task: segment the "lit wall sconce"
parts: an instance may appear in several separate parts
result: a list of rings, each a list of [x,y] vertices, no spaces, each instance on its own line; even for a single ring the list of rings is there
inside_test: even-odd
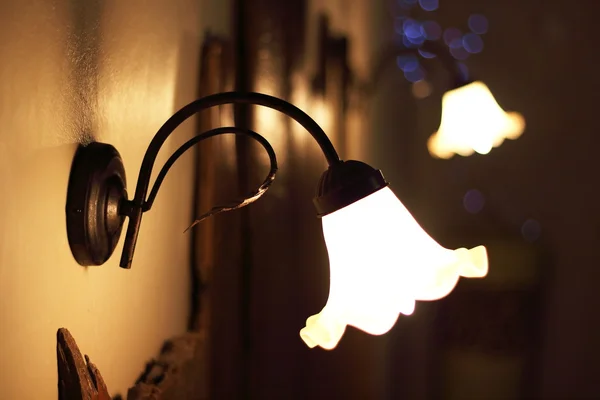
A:
[[[119,239],[125,217],[129,220],[120,266],[130,269],[143,214],[150,210],[160,187],[169,169],[183,153],[197,143],[213,136],[225,134],[245,135],[259,142],[270,156],[271,168],[262,185],[248,197],[227,206],[216,207],[199,219],[249,205],[263,195],[275,179],[277,164],[275,153],[266,139],[252,131],[235,127],[218,128],[197,135],[175,151],[160,171],[149,193],[151,173],[159,150],[168,137],[182,122],[203,109],[225,104],[239,103],[260,105],[277,110],[294,119],[312,135],[322,150],[329,166],[320,179],[314,204],[321,221],[330,259],[331,285],[328,302],[320,313],[309,318],[300,335],[307,345],[333,349],[337,344],[348,324],[371,334],[380,335],[391,329],[400,313],[411,314],[416,300],[433,300],[446,296],[454,287],[460,276],[472,278],[486,276],[488,267],[487,254],[483,245],[472,249],[447,250],[436,243],[419,225],[389,188],[381,172],[359,161],[342,161],[325,133],[314,120],[298,108],[280,99],[263,94],[230,92],[212,95],[196,100],[175,113],[160,129],[151,142],[144,157],[133,199],[127,199],[125,172],[118,151],[109,144],[93,143],[78,150],[73,160],[67,196],[66,215],[68,239],[73,256],[80,265],[101,265],[111,256]]]
[[[430,154],[436,158],[449,159],[455,154],[462,156],[468,156],[474,153],[487,154],[494,148],[499,146],[507,139],[516,139],[523,134],[525,127],[525,119],[519,112],[505,112],[499,105],[485,83],[466,79],[458,65],[447,49],[432,42],[425,42],[419,50],[435,55],[451,76],[451,89],[443,94],[442,103],[441,123],[438,131],[431,135],[427,144]],[[366,86],[368,91],[373,91],[376,83],[389,62],[399,56],[409,54],[418,54],[418,50],[413,48],[399,48],[394,46],[386,51],[375,71],[371,85]]]
[[[455,154],[462,156],[468,156],[476,152],[480,154],[488,154],[492,149],[501,145],[505,139],[516,139],[521,136],[525,128],[525,121],[522,115],[516,112],[505,112],[498,104],[488,87],[482,81],[474,81],[462,85],[445,93],[442,100],[442,113],[440,126],[437,132],[431,135],[428,141],[428,150],[434,157],[446,159],[450,158]]]

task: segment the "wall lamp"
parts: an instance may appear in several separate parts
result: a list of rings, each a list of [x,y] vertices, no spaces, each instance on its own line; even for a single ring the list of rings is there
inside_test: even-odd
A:
[[[374,335],[384,334],[393,326],[400,313],[409,315],[413,312],[416,300],[434,300],[445,296],[452,291],[460,276],[471,278],[486,276],[488,268],[487,252],[483,246],[453,250],[443,248],[423,230],[391,190],[381,172],[360,161],[341,160],[326,134],[315,121],[297,107],[281,99],[258,93],[227,92],[204,97],[185,106],[168,119],[153,138],[143,159],[133,200],[127,197],[125,172],[119,152],[110,144],[94,143],[80,147],[74,156],[67,193],[66,216],[68,240],[75,260],[82,266],[100,265],[107,261],[113,252],[119,239],[125,218],[129,219],[120,266],[127,269],[131,267],[143,213],[150,210],[168,170],[184,152],[200,141],[222,134],[245,135],[257,141],[266,149],[272,166],[262,185],[248,197],[232,205],[214,208],[201,218],[247,206],[262,196],[274,180],[277,169],[276,155],[267,140],[253,131],[235,127],[222,127],[199,134],[176,150],[160,171],[149,194],[151,173],[159,150],[171,133],[185,120],[204,109],[225,104],[254,104],[278,110],[301,124],[312,136],[320,147],[329,165],[320,178],[314,203],[318,217],[322,219],[323,232],[330,260],[330,291],[328,301],[320,313],[309,318],[299,335],[309,347],[335,348],[348,324]]]
[[[448,159],[456,154],[462,156],[469,156],[475,153],[488,154],[492,149],[501,145],[505,139],[516,139],[521,136],[525,128],[525,119],[519,112],[505,112],[497,102],[487,85],[481,81],[465,78],[456,61],[451,55],[447,49],[435,42],[428,41],[422,44],[420,50],[435,55],[445,69],[451,76],[450,90],[444,93],[442,100],[442,107],[441,120],[438,130],[429,137],[427,145],[430,154],[435,158]],[[385,51],[373,75],[372,83],[366,86],[368,91],[372,92],[384,69],[399,56],[408,54],[418,56],[417,48],[400,48],[392,45],[389,50]]]

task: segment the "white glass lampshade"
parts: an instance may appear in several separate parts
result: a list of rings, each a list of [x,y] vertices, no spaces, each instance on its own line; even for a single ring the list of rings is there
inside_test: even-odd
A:
[[[430,137],[428,143],[429,152],[435,157],[447,159],[456,154],[463,156],[468,156],[476,152],[480,154],[488,154],[492,148],[497,147],[506,139],[516,139],[524,132],[525,122],[521,114],[514,112],[506,112],[500,107],[489,89],[483,82],[476,81],[444,93],[442,101],[442,115],[439,130]]]
[[[300,336],[309,347],[319,346],[326,349],[333,349],[341,338],[348,324],[373,335],[381,335],[390,330],[400,314],[411,315],[414,309],[416,300],[434,300],[445,296],[452,291],[459,277],[485,277],[488,269],[486,247],[479,246],[470,250],[465,249],[449,250],[442,247],[424,231],[391,190],[387,187],[322,218],[322,225],[330,261],[330,289],[328,301],[320,313],[308,318],[306,325],[300,332]]]

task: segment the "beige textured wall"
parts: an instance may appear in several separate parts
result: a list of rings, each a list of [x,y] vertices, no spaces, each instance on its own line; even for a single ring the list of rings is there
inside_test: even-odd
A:
[[[191,219],[192,157],[183,157],[170,173],[153,208],[142,225],[133,267],[129,272],[117,267],[122,240],[110,261],[102,267],[85,269],[74,262],[67,242],[64,207],[70,164],[77,144],[92,139],[113,144],[121,152],[127,173],[129,191],[133,191],[144,151],[155,131],[177,108],[192,100],[197,92],[198,54],[205,29],[219,32],[229,28],[229,0],[91,1],[59,0],[1,1],[0,6],[0,122],[0,287],[0,399],[56,399],[55,333],[59,327],[67,327],[101,370],[112,393],[124,393],[166,338],[186,331],[189,297],[189,237],[182,233]],[[167,152],[192,134],[193,124],[187,124],[167,142],[158,162],[166,160]]]

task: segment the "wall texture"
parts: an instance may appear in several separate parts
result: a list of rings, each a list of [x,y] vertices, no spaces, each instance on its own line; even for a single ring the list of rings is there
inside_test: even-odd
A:
[[[199,53],[206,28],[218,33],[229,28],[229,2],[220,0],[88,1],[63,0],[11,1],[0,1],[0,120],[3,127],[0,138],[0,253],[0,398],[13,399],[56,398],[55,334],[59,327],[67,327],[98,366],[112,392],[124,393],[142,370],[145,362],[157,353],[163,340],[186,331],[189,305],[189,237],[182,233],[192,219],[192,157],[187,155],[173,168],[141,229],[133,270],[119,270],[117,253],[105,266],[86,269],[75,264],[67,242],[64,207],[71,160],[78,144],[96,140],[114,144],[121,153],[128,176],[129,190],[133,190],[145,148],[163,121],[179,107],[196,97]],[[158,162],[165,161],[169,151],[191,134],[194,124],[187,124],[167,142]]]

